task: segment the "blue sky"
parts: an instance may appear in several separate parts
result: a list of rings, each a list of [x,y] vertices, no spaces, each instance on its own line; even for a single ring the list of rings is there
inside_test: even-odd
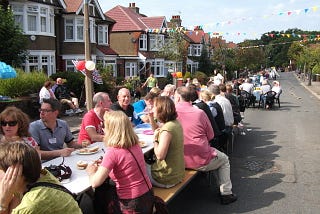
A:
[[[99,2],[104,13],[117,5],[128,7],[130,3],[135,3],[140,9],[140,13],[144,14],[149,17],[152,16],[166,16],[167,21],[171,20],[172,15],[180,15],[182,21],[182,25],[189,28],[199,25],[203,26],[205,32],[218,32],[228,41],[232,41],[237,43],[247,39],[253,39],[260,38],[262,34],[273,30],[278,31],[283,31],[289,29],[296,28],[304,30],[320,30],[320,2],[316,0],[228,0],[140,0],[100,0]],[[292,11],[291,15],[287,14]],[[306,13],[304,9],[308,9]]]

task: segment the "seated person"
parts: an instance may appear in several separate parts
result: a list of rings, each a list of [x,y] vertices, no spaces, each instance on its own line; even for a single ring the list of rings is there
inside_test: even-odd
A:
[[[119,110],[124,112],[129,118],[132,123],[133,119],[133,115],[134,109],[132,105],[130,104],[131,102],[131,97],[129,89],[125,88],[121,88],[118,92],[117,99],[118,100],[117,102],[112,104],[111,107],[111,109],[117,111]]]
[[[75,142],[72,134],[66,121],[59,119],[57,119],[61,105],[59,101],[55,99],[49,98],[51,99],[44,99],[39,110],[40,114],[40,119],[35,121],[30,124],[29,130],[31,135],[35,140],[39,146],[42,160],[49,160],[60,156],[64,157],[68,156],[73,152],[75,148],[80,148],[82,147]],[[68,148],[64,148],[64,144],[65,142]]]
[[[139,145],[139,140],[132,127],[127,115],[120,111],[112,111],[104,115],[104,123],[107,130],[104,140],[105,152],[101,165],[94,163],[89,164],[86,170],[89,176],[90,183],[93,188],[97,188],[102,185],[106,180],[109,177],[116,183],[117,195],[118,196],[114,204],[120,204],[121,213],[152,213],[153,203],[153,196],[152,185],[147,175],[142,149]]]
[[[174,97],[174,93],[176,88],[175,85],[169,84],[167,84],[164,88],[160,96],[169,96],[173,101]]]
[[[0,144],[0,191],[1,213],[36,213],[40,214],[51,213],[58,213],[78,214],[82,213],[77,203],[71,194],[58,189],[41,186],[33,187],[39,183],[37,182],[45,182],[50,184],[59,185],[59,181],[50,173],[46,170],[42,169],[41,163],[39,155],[35,149],[24,143],[20,142],[11,142],[13,143]]]
[[[187,168],[205,172],[214,170],[218,170],[218,183],[220,187],[220,199],[222,204],[230,204],[237,200],[237,196],[232,193],[232,185],[230,177],[230,165],[228,156],[216,149],[210,146],[209,141],[214,138],[214,133],[212,127],[208,118],[204,111],[201,110],[192,106],[190,98],[188,87],[178,87],[175,93],[175,98],[176,110],[178,114],[177,120],[182,124],[184,140],[184,153],[185,167]]]
[[[46,99],[52,98],[56,99],[56,98],[52,90],[51,85],[52,87],[52,82],[50,81],[46,81],[41,89],[39,93],[39,103],[41,104],[43,99],[45,98]]]
[[[273,86],[271,90],[276,92],[276,96],[274,97],[278,98],[282,92],[282,89],[279,82],[277,81],[273,81]]]
[[[148,173],[151,181],[153,185],[164,188],[169,188],[174,186],[182,181],[184,177],[185,167],[184,162],[183,139],[183,132],[182,127],[176,119],[177,118],[177,114],[174,103],[170,97],[164,96],[159,97],[155,98],[153,110],[149,115],[152,125],[154,132],[154,153],[156,157],[156,162],[151,165],[147,165]],[[155,122],[154,117],[160,123],[159,128]]]
[[[72,109],[74,113],[82,113],[83,111],[77,106],[72,102],[71,94],[72,94],[68,89],[66,85],[64,85],[62,79],[57,77],[56,84],[54,91],[55,96],[62,104],[66,104]],[[78,101],[77,102],[78,104]]]
[[[262,86],[261,84],[260,89],[262,90],[262,94],[264,94],[271,90],[271,89],[270,85],[269,85],[267,80],[265,78],[262,82]]]
[[[82,145],[84,141],[89,141],[86,144],[103,141],[104,134],[103,125],[103,117],[106,111],[109,111],[112,103],[110,99],[108,94],[104,92],[97,92],[93,97],[93,104],[94,108],[87,112],[84,116],[81,123],[80,130],[78,138],[78,144]]]
[[[134,125],[136,125],[144,123],[149,123],[149,118],[148,113],[153,107],[153,101],[156,96],[157,98],[157,95],[149,92],[144,98],[132,104],[134,111],[133,116],[134,114],[133,121]]]

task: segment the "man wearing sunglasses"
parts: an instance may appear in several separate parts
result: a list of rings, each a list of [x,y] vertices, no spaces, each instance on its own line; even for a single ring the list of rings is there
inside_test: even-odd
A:
[[[57,119],[61,105],[59,101],[55,99],[49,98],[51,99],[44,99],[39,110],[40,114],[40,120],[35,121],[30,124],[29,130],[31,135],[36,141],[40,147],[42,160],[49,160],[60,156],[64,157],[68,156],[73,152],[75,148],[80,148],[82,145],[77,144],[74,138],[66,121],[59,119]],[[64,149],[64,143],[68,146]]]

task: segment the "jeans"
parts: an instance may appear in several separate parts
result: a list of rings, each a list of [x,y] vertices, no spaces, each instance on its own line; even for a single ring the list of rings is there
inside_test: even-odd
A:
[[[211,160],[208,164],[197,169],[195,170],[202,171],[206,171],[204,172],[215,170],[217,169],[218,177],[218,182],[220,189],[221,196],[222,195],[228,195],[232,194],[232,185],[230,177],[230,165],[229,160],[227,155],[223,153],[218,150],[216,150],[217,154],[217,156]]]

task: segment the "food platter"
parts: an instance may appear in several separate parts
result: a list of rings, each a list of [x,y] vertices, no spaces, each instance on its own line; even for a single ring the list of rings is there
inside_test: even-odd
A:
[[[82,155],[87,155],[94,154],[98,152],[99,152],[100,148],[96,146],[97,147],[90,147],[84,148],[77,150],[77,154]]]
[[[88,155],[95,154],[95,153],[99,152],[99,150],[90,152],[90,151],[81,152],[79,149],[77,152],[77,154],[82,155]]]

